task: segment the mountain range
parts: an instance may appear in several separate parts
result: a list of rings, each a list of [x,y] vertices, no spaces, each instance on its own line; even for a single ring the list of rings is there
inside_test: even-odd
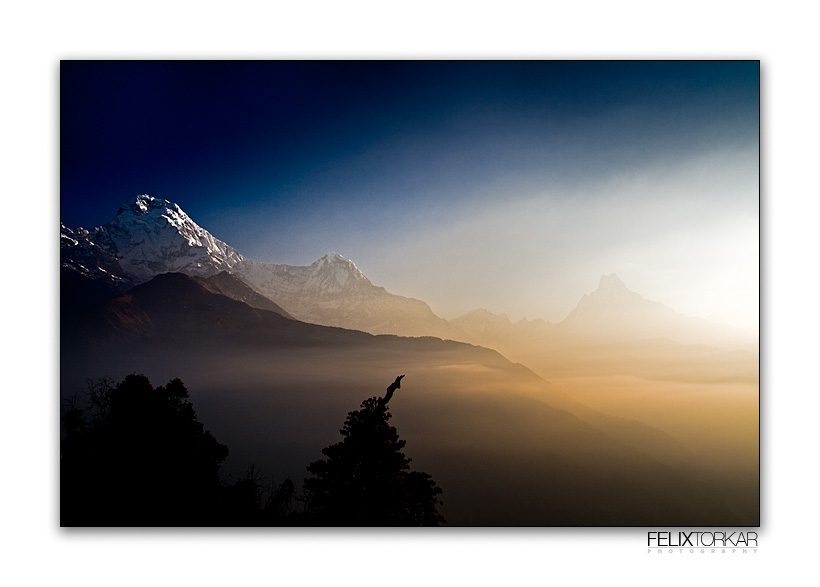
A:
[[[292,317],[305,322],[356,329],[374,334],[389,333],[410,336],[434,336],[454,339],[459,332],[446,321],[436,316],[424,302],[390,293],[375,285],[349,260],[336,253],[329,253],[308,266],[262,263],[249,259],[196,224],[177,204],[140,194],[134,201],[126,202],[109,223],[91,230],[80,229],[72,230],[61,224],[61,265],[106,284],[117,294],[163,273],[176,272],[191,276],[209,277],[225,271],[236,276],[261,295],[273,301]]]
[[[405,336],[430,336],[492,346],[507,341],[515,345],[577,342],[608,342],[662,338],[688,344],[700,343],[749,347],[753,338],[748,333],[680,314],[658,302],[649,301],[627,288],[615,274],[602,276],[598,289],[582,298],[566,319],[556,325],[539,319],[510,323],[508,318],[477,309],[451,321],[439,317],[421,300],[397,295],[373,284],[350,260],[337,253],[329,253],[307,266],[264,263],[249,259],[196,224],[177,204],[143,194],[122,205],[113,219],[106,224],[90,230],[68,228],[61,223],[61,265],[105,285],[112,293],[121,293],[160,274],[174,272],[197,277],[210,277],[223,272],[236,276],[259,296],[273,302],[283,314],[305,322],[347,328],[375,334],[393,334]]]

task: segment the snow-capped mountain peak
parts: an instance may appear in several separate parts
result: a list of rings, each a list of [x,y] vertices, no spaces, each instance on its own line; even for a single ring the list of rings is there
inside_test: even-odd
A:
[[[363,273],[358,268],[353,261],[335,252],[331,252],[320,258],[311,265],[311,267],[317,270],[328,267],[332,267],[335,270],[342,270],[348,272],[357,278],[366,279]]]
[[[319,290],[327,292],[335,292],[346,290],[356,289],[361,286],[373,286],[367,278],[356,266],[352,261],[335,252],[331,252],[318,259],[310,265],[310,275],[306,285],[309,290]]]
[[[166,231],[170,233],[177,233],[185,239],[189,246],[208,246],[213,238],[209,239],[210,234],[195,223],[177,204],[144,194],[136,197],[135,201],[123,204],[114,219],[106,225],[111,232],[112,227],[117,234],[133,233],[136,227],[140,227],[147,231],[155,232]]]
[[[147,194],[142,194],[135,197],[135,199],[124,202],[120,207],[115,217],[123,216],[127,217],[132,216],[151,216],[158,218],[165,216],[170,220],[172,218],[177,219],[181,216],[187,219],[187,216],[178,205],[167,200],[156,198]]]
[[[159,274],[176,272],[196,277],[211,277],[225,270],[278,305],[297,320],[361,330],[377,334],[388,333],[414,336],[431,335],[452,338],[458,333],[448,322],[436,316],[424,302],[391,294],[381,287],[374,286],[352,261],[337,253],[328,253],[307,267],[265,263],[248,259],[195,223],[177,204],[144,193],[124,203],[110,222],[93,230],[71,229],[61,225],[61,265],[95,279],[106,279],[120,290],[149,281]]]
[[[142,194],[123,204],[110,222],[92,230],[77,229],[73,232],[61,225],[61,234],[76,243],[78,235],[109,257],[116,260],[127,278],[134,283],[144,282],[161,273],[177,272],[206,277],[235,267],[244,259],[239,253],[196,224],[178,205],[165,200]]]
[[[350,265],[355,266],[350,260],[335,252],[329,252],[315,261],[310,267],[322,267],[328,265]]]

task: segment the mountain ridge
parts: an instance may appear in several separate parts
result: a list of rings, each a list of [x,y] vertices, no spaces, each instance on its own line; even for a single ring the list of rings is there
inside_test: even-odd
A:
[[[195,223],[177,204],[144,194],[124,203],[109,223],[91,230],[69,228],[61,223],[61,266],[102,282],[113,292],[122,292],[161,273],[176,272],[206,278],[227,271],[291,317],[305,322],[354,329],[373,334],[395,334],[405,336],[432,336],[494,347],[516,344],[539,344],[561,339],[571,344],[608,343],[629,340],[664,338],[684,342],[750,347],[749,334],[702,319],[683,316],[659,302],[651,301],[628,289],[615,273],[602,275],[597,290],[583,295],[568,316],[556,324],[540,319],[511,322],[508,317],[478,309],[448,321],[436,315],[425,301],[397,295],[373,284],[351,260],[331,251],[307,266],[265,263],[249,259]]]
[[[305,322],[356,329],[373,334],[396,334],[408,336],[435,336],[452,339],[462,334],[447,321],[435,315],[425,302],[393,294],[371,283],[352,261],[335,252],[328,253],[308,266],[263,263],[249,259],[196,224],[177,204],[143,194],[123,204],[110,222],[91,230],[69,228],[61,223],[61,265],[94,279],[106,281],[114,292],[122,292],[159,274],[176,272],[199,277],[210,277],[224,271],[236,275],[248,286],[277,305],[290,316]]]

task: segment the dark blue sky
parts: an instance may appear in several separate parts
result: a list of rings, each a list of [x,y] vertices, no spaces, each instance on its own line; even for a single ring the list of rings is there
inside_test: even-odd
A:
[[[408,282],[394,279],[389,268],[406,255],[418,257],[408,265],[419,269],[430,250],[410,251],[415,235],[430,242],[430,234],[458,233],[459,221],[544,196],[557,213],[565,206],[600,200],[589,188],[655,171],[694,161],[708,154],[745,153],[744,170],[755,159],[759,135],[759,64],[755,62],[567,62],[213,61],[62,61],[60,70],[61,220],[69,226],[93,227],[111,220],[121,202],[141,192],[174,201],[206,229],[250,257],[263,261],[306,264],[332,249],[353,259],[376,283],[394,291]],[[732,214],[738,197],[749,210],[750,196],[727,193],[718,207]],[[512,258],[532,246],[513,243]],[[407,295],[430,298],[424,291],[397,292]],[[737,183],[733,175],[717,181]]]

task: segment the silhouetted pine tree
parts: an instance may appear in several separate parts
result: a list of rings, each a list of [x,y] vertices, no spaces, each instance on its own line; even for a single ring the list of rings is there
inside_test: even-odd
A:
[[[350,412],[341,431],[343,441],[322,450],[326,458],[312,463],[306,468],[314,477],[306,479],[304,485],[307,510],[311,524],[332,526],[416,526],[439,525],[447,522],[436,509],[442,503],[438,498],[442,491],[428,473],[409,471],[410,460],[402,451],[406,442],[399,438],[396,428],[389,424],[390,414],[387,410],[386,401],[398,385],[399,377],[384,399],[372,398],[363,401],[360,410]]]

